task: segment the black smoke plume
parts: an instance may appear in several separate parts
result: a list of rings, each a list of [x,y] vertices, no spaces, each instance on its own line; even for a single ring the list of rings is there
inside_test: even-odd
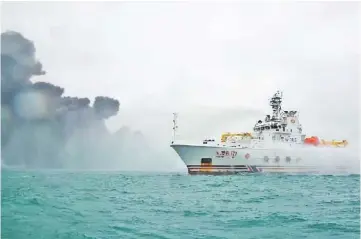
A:
[[[62,97],[66,89],[47,82],[31,82],[32,76],[40,76],[46,74],[41,63],[36,59],[34,43],[27,39],[19,32],[8,31],[1,34],[1,119],[2,129],[1,133],[2,163],[8,166],[22,166],[28,168],[101,168],[112,167],[112,162],[121,155],[109,150],[110,146],[121,149],[118,139],[109,133],[105,125],[105,120],[118,114],[120,104],[118,100],[103,96],[96,97],[91,107],[91,100],[87,98],[69,97]]]

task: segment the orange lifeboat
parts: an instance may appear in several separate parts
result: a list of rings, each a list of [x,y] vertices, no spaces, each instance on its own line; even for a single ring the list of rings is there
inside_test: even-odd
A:
[[[318,137],[314,136],[310,137],[304,139],[304,144],[312,145],[316,146],[320,144],[320,141]]]

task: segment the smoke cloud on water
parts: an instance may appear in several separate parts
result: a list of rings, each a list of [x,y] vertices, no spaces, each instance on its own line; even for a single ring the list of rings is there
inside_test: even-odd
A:
[[[141,132],[134,132],[130,128],[124,127],[110,134],[105,124],[106,120],[118,114],[120,105],[119,100],[104,96],[97,96],[91,105],[91,99],[65,96],[65,89],[47,82],[31,82],[32,77],[47,74],[41,63],[36,59],[34,43],[27,39],[21,34],[17,32],[8,31],[1,34],[1,119],[2,129],[1,134],[2,158],[2,165],[6,167],[68,169],[92,169],[105,170],[109,169],[122,170],[132,169],[139,170],[149,169],[151,165],[148,159],[158,157],[157,153],[148,146]]]

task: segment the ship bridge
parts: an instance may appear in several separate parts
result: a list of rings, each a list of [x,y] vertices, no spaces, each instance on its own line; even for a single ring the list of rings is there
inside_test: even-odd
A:
[[[259,140],[265,140],[268,138],[273,141],[284,142],[302,143],[306,135],[302,135],[302,126],[299,121],[299,115],[298,111],[292,110],[286,110],[288,111],[282,109],[282,93],[279,91],[277,91],[270,100],[269,102],[272,109],[272,115],[266,115],[264,121],[258,120],[253,129],[255,138]]]

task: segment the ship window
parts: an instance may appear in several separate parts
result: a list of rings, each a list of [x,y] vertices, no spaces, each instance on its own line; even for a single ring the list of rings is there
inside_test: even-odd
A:
[[[292,129],[290,129],[290,132],[292,132]]]
[[[212,163],[212,159],[210,158],[202,158],[201,161],[202,165],[204,163]]]

